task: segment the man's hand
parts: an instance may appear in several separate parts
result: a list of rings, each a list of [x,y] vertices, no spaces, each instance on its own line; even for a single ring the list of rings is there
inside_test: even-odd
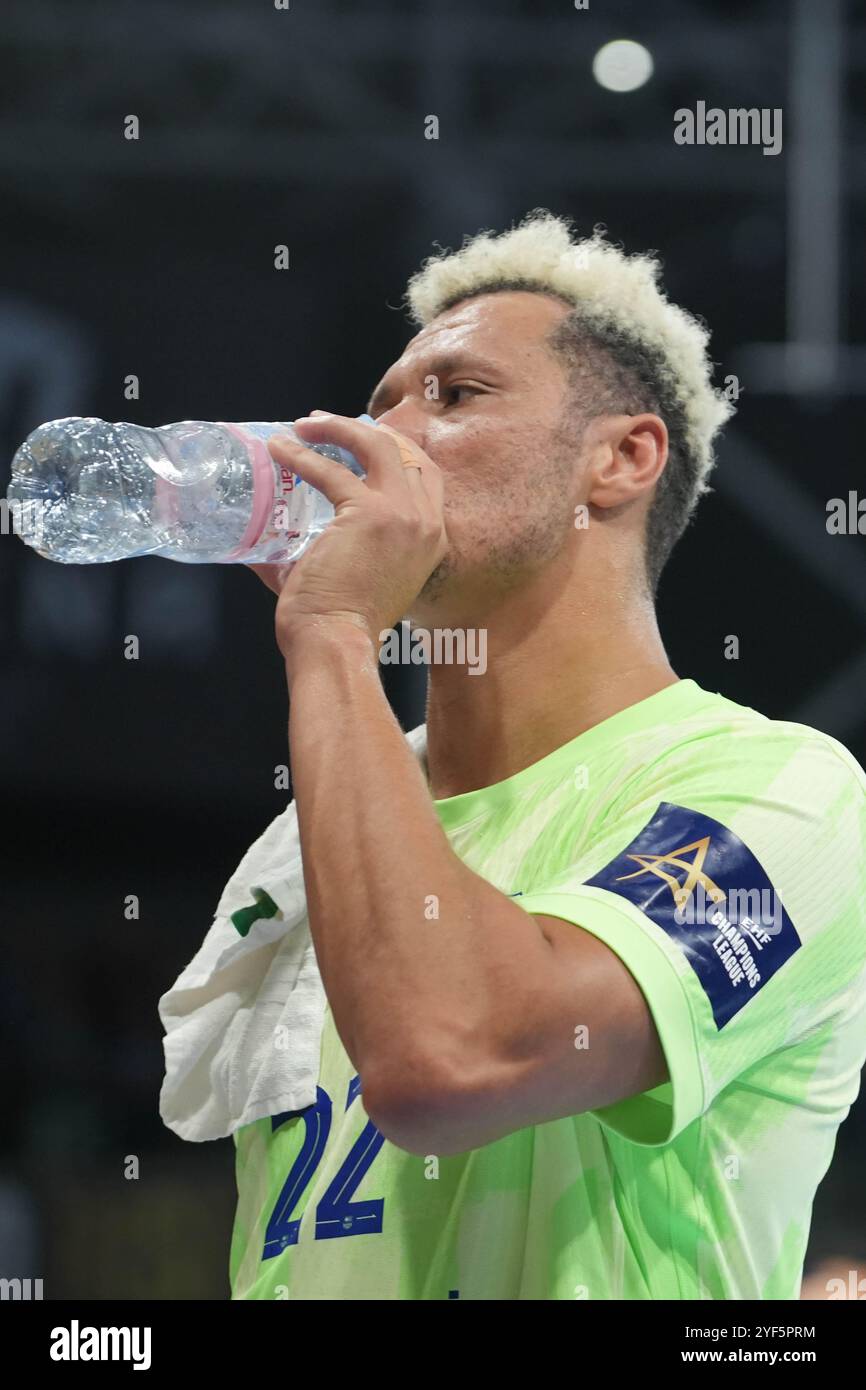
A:
[[[310,443],[331,442],[351,450],[366,472],[364,481],[341,465],[285,437],[274,435],[267,443],[273,457],[323,493],[335,508],[334,520],[297,563],[286,565],[253,565],[249,567],[278,595],[275,623],[278,644],[286,660],[298,634],[312,626],[349,624],[364,631],[378,652],[379,633],[401,619],[447,550],[441,471],[419,447],[387,426],[374,426],[348,418],[319,412],[295,422],[297,433]]]

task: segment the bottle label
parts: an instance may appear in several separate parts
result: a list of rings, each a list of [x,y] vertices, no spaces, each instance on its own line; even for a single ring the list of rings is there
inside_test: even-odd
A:
[[[280,423],[258,422],[226,423],[226,427],[245,444],[249,453],[254,481],[254,491],[251,515],[246,531],[238,547],[226,559],[241,562],[251,552],[266,549],[270,560],[277,561],[283,558],[280,553],[283,548],[291,550],[294,559],[300,552],[297,542],[311,531],[317,510],[317,493],[300,476],[274,459],[267,448],[267,441],[276,433],[287,432],[286,426]]]

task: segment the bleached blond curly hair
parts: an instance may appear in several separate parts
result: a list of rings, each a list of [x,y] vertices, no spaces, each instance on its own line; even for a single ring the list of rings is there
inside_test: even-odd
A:
[[[410,278],[404,298],[414,322],[421,328],[465,298],[501,290],[525,289],[554,295],[573,307],[548,336],[548,345],[567,366],[572,391],[570,404],[582,422],[601,414],[654,412],[666,421],[670,442],[668,463],[657,485],[647,525],[647,576],[653,592],[672,548],[688,524],[714,465],[714,437],[735,409],[723,393],[713,387],[708,328],[701,320],[670,301],[660,286],[661,263],[650,253],[628,255],[606,239],[603,227],[584,239],[573,237],[572,219],[537,207],[512,229],[498,234],[486,230],[465,238],[461,250],[440,249]]]

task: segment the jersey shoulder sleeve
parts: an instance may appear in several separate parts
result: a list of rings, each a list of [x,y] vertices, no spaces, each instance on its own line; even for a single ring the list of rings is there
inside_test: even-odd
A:
[[[668,1063],[670,1082],[598,1113],[598,1117],[636,1143],[665,1144],[706,1111],[723,1089],[757,1063],[832,1028],[845,1027],[849,1053],[866,1055],[866,776],[849,752],[833,740],[804,726],[754,718],[681,742],[627,779],[598,818],[598,826],[576,861],[553,880],[531,889],[518,900],[527,912],[562,917],[602,939],[634,975],[650,1007]]]

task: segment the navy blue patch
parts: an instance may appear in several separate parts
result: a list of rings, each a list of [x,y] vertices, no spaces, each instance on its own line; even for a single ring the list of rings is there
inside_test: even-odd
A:
[[[670,803],[662,803],[635,839],[610,863],[585,883],[617,893],[637,906],[679,946],[700,981],[710,1003],[717,1028],[723,1028],[801,946],[800,938],[760,863],[742,841],[721,823],[699,812]]]

